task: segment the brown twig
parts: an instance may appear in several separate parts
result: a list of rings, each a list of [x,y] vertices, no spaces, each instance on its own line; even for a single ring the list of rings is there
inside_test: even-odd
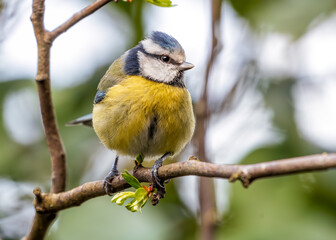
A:
[[[60,35],[82,19],[91,14],[112,0],[98,0],[77,13],[57,28],[50,32],[45,29],[44,24],[44,10],[45,12],[44,0],[33,0],[31,19],[33,26],[38,48],[38,67],[36,77],[36,81],[38,89],[42,119],[47,143],[51,158],[52,172],[52,178],[51,193],[58,193],[65,190],[66,180],[66,160],[65,153],[55,116],[53,104],[51,96],[50,77],[50,49],[53,41]],[[41,214],[37,212],[34,217],[32,226],[30,231],[24,239],[43,239],[46,233],[48,228],[57,214]]]
[[[65,154],[57,124],[51,96],[50,79],[50,72],[49,68],[50,64],[50,54],[51,40],[48,32],[44,28],[43,20],[44,16],[44,0],[34,0],[33,5],[33,12],[31,17],[37,41],[38,49],[38,67],[36,77],[36,81],[38,88],[42,118],[46,138],[51,158],[52,168],[52,187],[51,192],[59,192],[64,191],[65,187],[66,177]]]
[[[105,194],[103,187],[103,181],[90,182],[66,192],[64,192],[66,180],[65,155],[55,116],[51,95],[50,80],[50,50],[52,43],[56,38],[82,19],[94,12],[112,0],[98,0],[74,15],[60,26],[51,32],[47,31],[44,27],[44,0],[33,0],[33,10],[31,18],[33,25],[38,47],[38,68],[36,76],[41,108],[42,117],[46,138],[52,162],[52,184],[51,193],[43,193],[38,188],[34,190],[36,212],[30,232],[24,239],[30,240],[43,239],[50,225],[55,218],[57,211],[78,205],[92,198]],[[248,165],[220,165],[192,160],[180,163],[175,163],[161,167],[158,172],[160,178],[167,179],[188,175],[194,175],[208,177],[214,177],[227,178],[233,181],[238,179],[242,181],[246,188],[253,180],[264,177],[294,173],[307,171],[320,170],[336,167],[336,154],[322,154],[284,160]],[[150,170],[146,168],[140,168],[136,171],[135,175],[140,181],[145,182],[151,181]],[[120,191],[130,186],[119,176],[112,182],[114,191]],[[210,62],[215,58],[211,57]],[[206,94],[207,86],[204,91]],[[209,75],[207,71],[207,80]]]
[[[164,180],[170,179],[183,176],[192,175],[206,177],[224,178],[228,179],[232,182],[236,180],[240,180],[244,187],[248,187],[254,180],[262,178],[303,172],[325,170],[331,168],[336,168],[336,153],[328,154],[324,153],[322,154],[312,155],[288,159],[278,160],[254,164],[244,165],[221,165],[198,161],[193,157],[189,161],[174,163],[160,167],[158,171],[159,177]],[[37,188],[35,191],[39,196],[40,201],[35,201],[35,205],[37,212],[42,213],[56,212],[64,209],[79,205],[88,200],[106,194],[103,187],[103,180],[99,181],[89,182],[73,189],[65,192],[55,194],[51,193],[41,193]],[[133,175],[141,182],[151,182],[150,168],[139,167]],[[117,192],[130,187],[120,175],[112,181],[112,188]]]
[[[214,104],[211,109],[209,109],[210,114],[220,114],[224,113],[227,114],[236,108],[242,98],[247,91],[247,90],[255,88],[255,87],[258,82],[256,76],[257,72],[257,68],[253,60],[245,63],[237,70],[238,74],[235,80],[233,85],[228,92],[224,97],[224,98]]]
[[[210,52],[210,54],[206,68],[204,82],[203,90],[200,101],[198,102],[196,110],[196,121],[197,125],[194,140],[197,145],[197,154],[204,162],[209,162],[206,152],[205,139],[207,131],[209,117],[210,117],[208,93],[209,80],[213,65],[221,49],[220,32],[220,25],[222,2],[221,0],[212,0],[211,5],[211,30],[212,42]],[[200,221],[201,219],[200,230],[200,239],[205,240],[210,240],[214,239],[217,219],[216,214],[216,204],[214,184],[212,179],[200,178],[199,187]]]

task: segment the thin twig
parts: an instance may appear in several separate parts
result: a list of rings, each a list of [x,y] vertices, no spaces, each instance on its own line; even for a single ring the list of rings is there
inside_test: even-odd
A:
[[[224,97],[224,98],[211,104],[212,109],[209,109],[210,114],[220,114],[224,113],[226,114],[230,113],[230,111],[234,110],[241,101],[238,101],[243,97],[247,90],[255,88],[258,82],[256,77],[257,71],[255,63],[253,61],[249,61],[244,63],[238,70],[238,74],[235,80],[233,85],[228,92]]]
[[[38,46],[38,68],[36,76],[36,80],[38,88],[41,107],[42,117],[47,142],[51,157],[52,165],[52,186],[51,193],[42,193],[40,189],[35,189],[34,193],[36,196],[34,203],[36,208],[36,213],[30,231],[24,239],[29,240],[43,239],[50,225],[55,218],[57,211],[78,205],[92,198],[104,195],[103,185],[103,181],[90,182],[66,192],[64,192],[66,179],[65,154],[55,118],[55,114],[51,97],[50,78],[50,49],[53,41],[61,34],[67,30],[79,21],[111,1],[112,0],[98,0],[93,3],[76,14],[53,31],[49,32],[44,27],[44,0],[33,0],[33,10],[31,18]],[[180,163],[176,163],[161,167],[158,172],[161,179],[168,179],[188,175],[195,175],[199,176],[228,178],[232,181],[240,179],[246,188],[253,180],[264,177],[300,172],[326,169],[336,167],[336,154],[323,154],[291,159],[250,165],[218,165],[192,160]],[[140,181],[147,182],[151,182],[150,170],[146,168],[140,168],[136,171],[135,175]],[[111,183],[116,192],[120,191],[130,186],[119,176]]]
[[[65,190],[66,175],[65,154],[55,115],[51,94],[50,79],[50,52],[51,42],[49,34],[44,28],[43,18],[44,20],[44,0],[33,0],[33,10],[31,20],[33,25],[38,46],[38,67],[36,77],[36,81],[38,89],[42,117],[45,134],[51,158],[52,166],[52,187],[51,191],[55,193],[60,192]]]
[[[190,175],[217,178],[223,178],[228,179],[232,182],[239,179],[242,182],[244,187],[248,187],[254,180],[262,178],[312,171],[316,171],[325,170],[331,168],[336,168],[336,153],[328,154],[325,153],[321,154],[286,159],[246,165],[221,165],[198,161],[195,157],[191,157],[189,161],[174,163],[160,167],[158,171],[159,177],[164,180]],[[55,194],[47,193],[40,193],[39,189],[34,190],[40,200],[35,202],[36,211],[40,213],[54,212],[75,206],[78,206],[84,202],[95,197],[102,196],[106,194],[103,187],[103,180],[100,181],[88,182],[71,190],[64,192]],[[140,167],[132,174],[141,182],[151,182],[150,168]],[[120,175],[112,181],[112,187],[116,193],[130,187]]]
[[[221,49],[220,32],[220,25],[222,4],[222,0],[212,0],[211,3],[211,45],[210,54],[206,68],[204,82],[203,90],[200,101],[197,103],[196,114],[197,131],[195,132],[194,141],[197,145],[197,156],[205,162],[209,162],[206,152],[205,140],[208,126],[208,121],[210,117],[208,87],[209,87],[210,75],[215,61]],[[212,240],[215,236],[217,216],[215,192],[214,183],[212,179],[204,178],[200,178],[199,185],[199,194],[200,216],[200,240]]]

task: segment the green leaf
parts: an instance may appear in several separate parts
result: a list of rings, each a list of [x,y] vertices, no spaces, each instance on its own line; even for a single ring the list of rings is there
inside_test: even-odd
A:
[[[145,187],[142,186],[139,181],[126,170],[125,169],[125,173],[122,173],[122,176],[125,180],[129,184],[137,190],[134,192],[121,192],[116,194],[111,200],[111,202],[115,202],[119,205],[123,205],[127,199],[132,198],[133,198],[133,200],[125,206],[129,211],[136,212],[136,211],[141,212],[141,208],[145,205],[151,195],[150,188],[149,190]]]
[[[125,200],[129,198],[134,198],[135,196],[135,192],[120,192],[116,194],[111,200],[111,202],[115,202],[116,204],[120,205],[120,206],[124,204]]]
[[[137,189],[142,188],[142,186],[139,181],[126,170],[124,171],[126,172],[121,174],[122,176],[128,184],[130,184],[133,188]]]
[[[124,204],[127,199],[132,198],[133,198],[133,200],[125,206],[128,210],[132,212],[136,212],[137,211],[141,213],[141,211],[142,207],[146,204],[149,198],[150,194],[149,195],[145,188],[141,187],[142,188],[138,188],[135,192],[121,192],[117,194],[113,197],[111,201],[112,203],[114,202],[120,206]]]
[[[134,200],[133,200],[128,204],[125,207],[130,211],[134,212],[136,211],[141,212],[141,208],[145,205],[148,199],[149,199],[147,191],[143,188],[138,188],[140,189],[137,189],[134,195]]]
[[[162,7],[172,7],[177,5],[171,4],[173,3],[169,0],[145,0],[148,2],[154,5]]]
[[[137,155],[136,160],[138,165],[141,165],[144,159],[144,155],[141,153]]]

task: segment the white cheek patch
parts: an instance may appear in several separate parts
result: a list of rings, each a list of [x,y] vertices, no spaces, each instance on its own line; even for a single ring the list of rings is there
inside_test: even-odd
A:
[[[159,45],[155,43],[152,39],[146,39],[142,41],[142,45],[143,45],[145,51],[148,53],[156,55],[169,55],[169,51],[163,48]]]
[[[139,61],[140,65],[140,71],[143,76],[146,77],[150,78],[154,80],[166,83],[172,82],[178,73],[178,70],[176,66],[169,64],[164,63],[162,62],[158,59],[147,56],[143,53],[142,52],[138,52]]]

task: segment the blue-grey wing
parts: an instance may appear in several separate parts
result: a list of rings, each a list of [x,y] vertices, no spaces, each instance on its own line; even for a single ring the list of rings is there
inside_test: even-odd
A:
[[[114,61],[105,74],[102,78],[98,86],[98,90],[95,96],[94,100],[94,104],[98,104],[105,98],[107,90],[120,82],[125,79],[126,75],[123,71],[123,56],[115,61]],[[74,120],[66,124],[67,126],[78,125],[83,125],[87,126],[92,127],[92,113],[91,113]]]

